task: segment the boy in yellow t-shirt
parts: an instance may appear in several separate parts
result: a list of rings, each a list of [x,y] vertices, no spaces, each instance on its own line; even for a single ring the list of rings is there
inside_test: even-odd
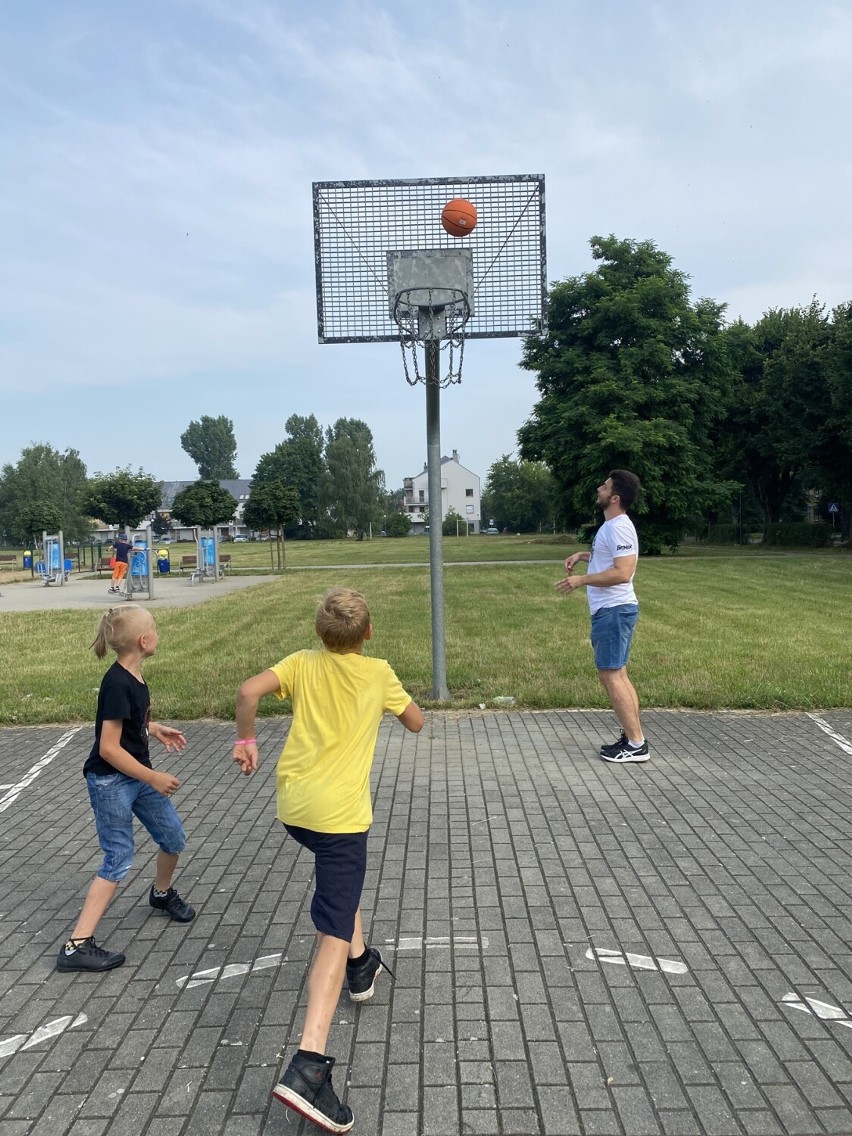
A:
[[[272,1094],[282,1103],[331,1133],[349,1132],[354,1122],[351,1109],[339,1101],[330,1081],[334,1059],[325,1054],[325,1045],[345,974],[352,1002],[368,1001],[384,964],[378,949],[365,945],[359,900],[365,879],[367,834],[373,819],[369,780],[379,725],[384,712],[391,711],[408,731],[420,732],[425,719],[386,661],[364,656],[364,643],[372,637],[372,625],[364,596],[349,588],[333,588],[325,595],[316,615],[316,629],[324,649],[299,651],[243,683],[238,692],[236,718],[238,738],[232,756],[246,775],[258,767],[258,749],[253,727],[260,697],[270,694],[293,700],[292,726],[277,766],[277,814],[291,836],[315,854],[315,892],[310,910],[317,933],[317,947],[308,978],[308,1002],[300,1046]]]

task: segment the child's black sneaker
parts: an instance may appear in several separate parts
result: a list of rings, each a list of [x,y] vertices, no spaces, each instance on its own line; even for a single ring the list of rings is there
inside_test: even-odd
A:
[[[347,1133],[354,1125],[354,1115],[349,1107],[341,1104],[332,1086],[332,1071],[335,1061],[330,1057],[314,1060],[297,1052],[278,1083],[272,1091],[272,1095],[286,1106],[325,1130],[334,1133]]]
[[[626,744],[628,740],[624,732],[622,732],[619,738],[615,742],[608,744],[602,744],[600,748],[600,756],[605,759],[610,756],[616,753]]]
[[[602,749],[601,756],[603,760],[614,763],[623,764],[637,762],[648,762],[650,755],[649,745],[646,739],[640,745],[635,747],[625,740],[623,743],[619,743],[618,748],[606,753]]]
[[[73,949],[69,950],[67,944],[63,945],[59,950],[56,962],[56,969],[60,971],[79,971],[102,972],[122,965],[125,961],[126,956],[120,952],[112,952],[98,946],[93,936],[73,943]]]
[[[178,922],[189,922],[193,920],[196,913],[194,909],[180,897],[174,888],[169,888],[165,895],[157,896],[152,885],[149,896],[150,906],[156,910],[162,911]]]
[[[366,951],[367,957],[364,962],[354,965],[347,961],[346,976],[351,1001],[358,1003],[367,1001],[372,998],[375,991],[375,979],[384,969],[393,977],[392,973],[384,962],[378,949],[370,947]]]

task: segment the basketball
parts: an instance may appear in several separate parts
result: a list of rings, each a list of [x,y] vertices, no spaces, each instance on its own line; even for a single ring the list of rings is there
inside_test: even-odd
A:
[[[454,237],[462,237],[470,233],[477,224],[477,209],[469,200],[458,198],[450,201],[444,206],[441,216],[441,220],[443,227],[447,233]]]

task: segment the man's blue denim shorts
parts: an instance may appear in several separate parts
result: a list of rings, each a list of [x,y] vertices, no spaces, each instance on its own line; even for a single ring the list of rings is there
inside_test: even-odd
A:
[[[116,772],[108,775],[87,774],[86,779],[100,846],[104,853],[104,862],[98,873],[98,877],[117,883],[126,876],[132,864],[134,849],[133,816],[140,821],[163,852],[174,855],[182,851],[186,842],[183,826],[175,808],[169,799],[144,782]]]
[[[638,618],[639,609],[637,604],[624,604],[599,609],[592,615],[590,639],[594,650],[596,669],[601,670],[617,670],[627,666],[634,632]]]
[[[356,913],[360,904],[366,872],[367,831],[352,833],[325,833],[285,824],[286,830],[294,840],[315,854],[315,892],[311,906],[311,917],[317,931],[348,942],[352,940]]]

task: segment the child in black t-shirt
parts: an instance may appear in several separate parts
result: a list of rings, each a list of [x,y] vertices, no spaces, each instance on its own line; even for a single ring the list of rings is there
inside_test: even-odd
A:
[[[159,638],[153,616],[144,608],[129,603],[104,614],[92,647],[100,659],[112,648],[118,656],[104,677],[99,690],[94,745],[83,767],[104,861],[88,892],[72,936],[59,951],[55,967],[61,971],[105,971],[124,964],[125,955],[98,947],[93,936],[100,920],[132,864],[134,845],[132,823],[136,815],[159,846],[155,881],[149,895],[149,904],[179,922],[190,922],[196,911],[180,897],[170,883],[186,838],[182,824],[170,798],[181,784],[175,776],[152,769],[148,746],[149,735],[160,741],[168,751],[185,749],[186,739],[178,729],[150,721],[150,695],[141,673],[141,662],[155,653]]]

